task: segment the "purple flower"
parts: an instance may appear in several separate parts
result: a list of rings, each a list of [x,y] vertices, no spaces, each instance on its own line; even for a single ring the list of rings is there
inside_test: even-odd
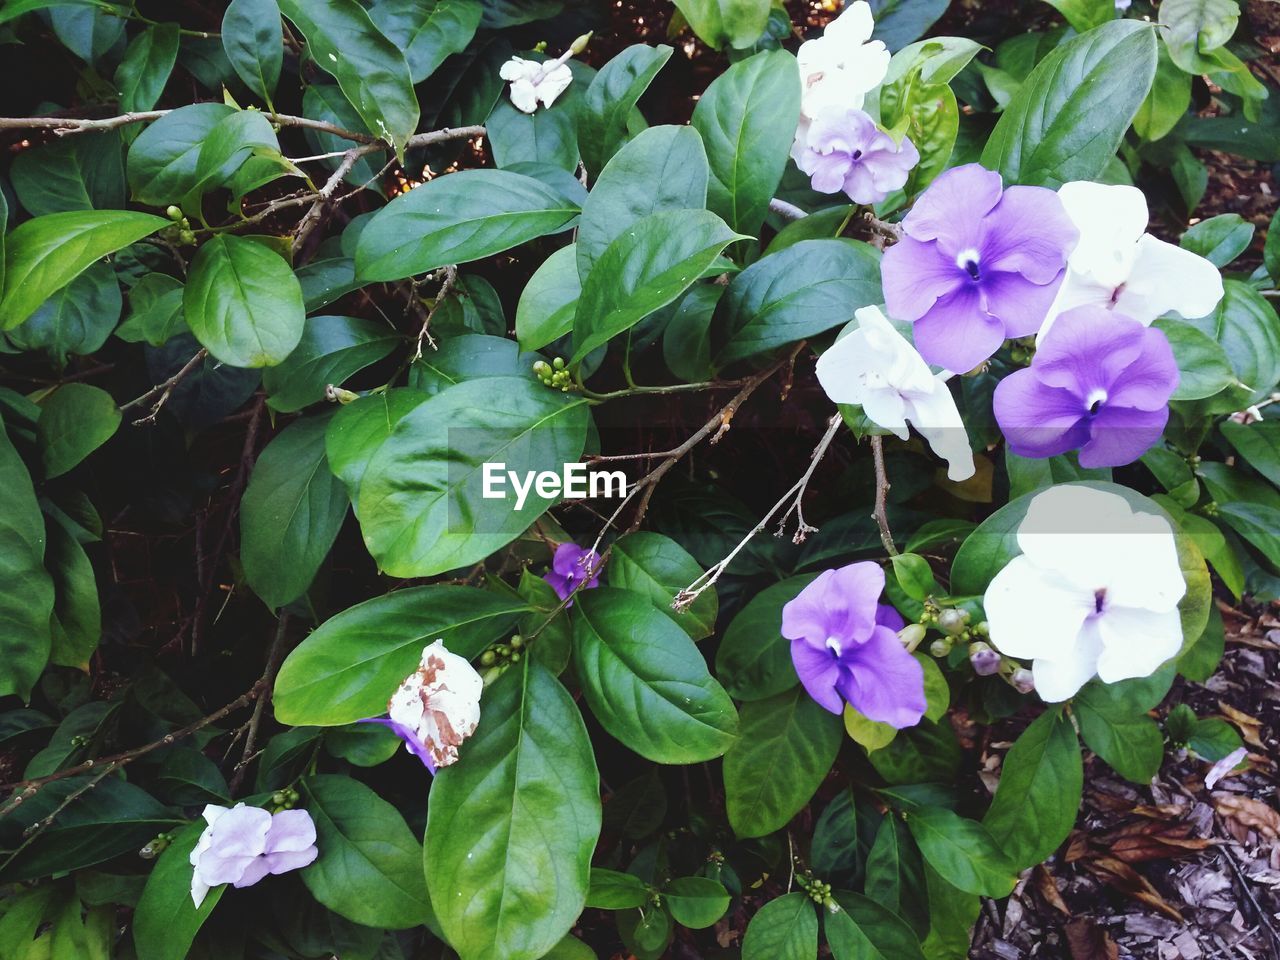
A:
[[[877,603],[886,582],[883,570],[874,562],[866,561],[823,572],[783,608],[781,634],[791,641],[792,660],[805,690],[824,708],[837,715],[843,711],[842,699],[867,717],[901,729],[918,723],[926,710],[922,667],[906,650],[896,634],[903,620],[893,609]]]
[[[586,582],[582,589],[589,589],[598,586],[601,558],[595,551],[583,548],[572,542],[561,543],[556,549],[552,563],[552,568],[543,578],[554,590],[561,600],[567,599],[584,579]]]
[[[920,161],[919,152],[910,140],[904,137],[901,144],[879,129],[870,116],[861,110],[826,110],[810,124],[802,124],[797,133],[792,153],[799,169],[810,176],[813,189],[827,194],[843,191],[856,203],[871,204],[881,202],[890,193],[903,187],[910,171]]]
[[[1080,465],[1089,468],[1125,465],[1136,460],[1160,438],[1169,416],[1168,403],[1180,377],[1169,342],[1161,331],[1097,306],[1083,306],[1062,314],[1042,341],[1030,367],[1007,376],[997,387],[994,396],[995,416],[1014,454],[1041,459],[1078,449]]]
[[[904,234],[882,257],[882,280],[888,314],[915,324],[914,344],[928,362],[958,372],[970,370],[992,355],[1006,339],[1033,335],[1039,330],[1062,280],[1067,257],[1079,236],[1056,193],[1043,187],[1013,186],[1002,192],[1001,176],[972,163],[945,172],[922,194],[902,223]]]
[[[272,814],[264,809],[241,803],[230,809],[215,805],[206,805],[203,815],[208,825],[188,858],[193,868],[191,896],[198,909],[211,887],[230,883],[238,889],[254,885],[269,874],[279,874],[309,866],[318,856],[314,823],[305,810],[287,810]]]

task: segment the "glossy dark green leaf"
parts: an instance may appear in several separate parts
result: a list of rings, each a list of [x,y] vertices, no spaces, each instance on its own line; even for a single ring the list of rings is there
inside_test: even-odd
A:
[[[724,773],[727,811],[730,824],[739,837],[763,836],[785,826],[811,799],[835,761],[843,734],[840,718],[821,707],[799,686],[769,699],[752,701],[742,705],[740,737],[725,756]]]
[[[761,700],[789,690],[799,682],[791,659],[790,642],[781,636],[780,629],[782,608],[813,580],[815,575],[805,575],[788,579],[771,585],[751,598],[732,620],[717,651],[716,672],[732,696],[740,700]]]
[[[1117,696],[1110,695],[1103,684],[1095,682],[1085,686],[1074,699],[1073,708],[1084,742],[1120,775],[1136,783],[1148,784],[1158,771],[1163,757],[1164,739],[1157,724],[1142,712],[1139,704],[1131,703]]]
[[[1114,156],[1124,134],[1152,86],[1156,67],[1156,36],[1152,25],[1136,20],[1116,20],[1062,43],[1032,71],[1003,113],[982,154],[982,164],[1001,173],[1006,182],[1056,187],[1067,181],[1096,179]]]
[[[200,148],[196,164],[196,181],[191,190],[197,194],[207,192],[230,182],[253,153],[279,155],[279,144],[271,123],[257,110],[240,110],[223,117],[208,134]]]
[[[1248,464],[1280,488],[1280,423],[1272,420],[1261,421],[1249,424],[1241,424],[1228,420],[1219,424],[1222,434]]]
[[[7,586],[0,594],[0,656],[7,667],[0,675],[0,695],[16,694],[27,700],[47,661],[51,646],[50,619],[54,603],[53,583],[43,564],[46,537],[44,523],[26,467],[0,424],[0,577]]]
[[[347,99],[374,135],[388,142],[402,158],[406,142],[417,129],[419,108],[408,64],[400,49],[377,29],[364,8],[355,0],[281,0],[280,9],[306,38],[310,54],[319,68],[334,76]]]
[[[129,291],[130,314],[114,333],[125,342],[145,342],[153,346],[161,346],[173,336],[187,330],[182,310],[183,282],[165,274],[154,273],[143,276]]]
[[[337,85],[324,83],[308,84],[303,96],[303,109],[306,116],[327,122],[352,132],[367,133],[364,122],[345,97]],[[388,156],[385,151],[378,151],[358,159],[343,179],[352,186],[377,188],[378,173],[384,165]],[[352,142],[334,134],[307,128],[303,132],[315,153],[343,153],[352,146]],[[342,162],[342,156],[334,156],[321,161],[333,172]],[[350,252],[343,250],[349,257]]]
[[[58,367],[64,365],[69,355],[89,355],[100,349],[108,339],[120,316],[122,299],[115,273],[107,262],[96,262],[47,299],[22,324],[7,333],[8,343],[21,350],[44,351]]]
[[[132,40],[115,74],[115,83],[119,96],[119,105],[122,112],[146,111],[156,106],[176,62],[179,43],[179,27],[176,22],[155,23]]]
[[[1218,516],[1262,553],[1273,566],[1280,566],[1280,509],[1266,504],[1256,503],[1227,503],[1218,505]]]
[[[331,420],[326,436],[326,452],[331,470],[346,484],[353,503],[357,503],[359,484],[370,459],[378,448],[390,435],[392,429],[399,420],[429,396],[425,392],[403,388],[393,388],[380,393],[371,394],[341,407]]]
[[[1184,322],[1170,319],[1160,319],[1154,325],[1164,332],[1173,350],[1179,373],[1179,381],[1172,398],[1176,400],[1192,400],[1212,397],[1236,381],[1236,376],[1225,351],[1216,341],[1196,327]]]
[[[1169,54],[1167,43],[1159,43],[1158,48],[1158,59],[1155,77],[1152,88],[1133,120],[1134,131],[1142,138],[1149,141],[1159,140],[1168,135],[1182,119],[1190,106],[1192,77],[1175,64]]]
[[[907,827],[900,817],[889,815],[882,820],[866,859],[866,877],[864,885],[866,895],[891,913],[906,919],[915,932],[922,935],[927,932],[929,914],[923,860]]]
[[[12,185],[21,205],[34,216],[76,210],[119,208],[125,206],[124,155],[118,131],[105,131],[78,135],[24,149],[14,157],[10,170]]]
[[[121,422],[122,415],[113,398],[103,390],[84,383],[68,383],[59,388],[44,401],[37,429],[37,438],[45,478],[52,478],[67,472],[114,435]]]
[[[558,944],[577,919],[586,901],[591,858],[601,825],[599,779],[591,744],[576,704],[557,679],[535,660],[527,657],[488,688],[481,707],[484,720],[462,749],[460,761],[439,771],[432,787],[426,829],[426,876],[441,927],[462,960],[537,960]]]
[[[125,21],[118,11],[101,5],[93,6],[62,4],[49,9],[49,20],[56,36],[67,48],[87,64],[93,66],[120,43],[125,34]]]
[[[193,257],[183,299],[184,316],[190,329],[213,356],[235,367],[254,368],[275,365],[287,358],[302,338],[305,314],[300,286],[288,263],[265,245],[242,237],[222,233],[206,242]]]
[[[1227,278],[1224,282],[1224,297],[1214,312],[1204,317],[1186,321],[1218,342],[1224,350],[1243,388],[1228,394],[1232,405],[1226,409],[1239,409],[1269,396],[1280,381],[1280,320],[1271,304],[1247,283]]]
[[[578,276],[585,280],[610,243],[644,217],[663,210],[701,209],[706,205],[709,170],[701,138],[693,128],[665,125],[647,129],[621,148],[601,171],[583,207],[575,246]]]
[[[675,5],[698,37],[717,51],[726,45],[737,48],[749,47],[757,41],[765,31],[770,11],[770,0],[676,0]]]
[[[1016,882],[1016,871],[986,829],[980,824],[940,807],[920,807],[909,814],[907,824],[922,854],[931,866],[961,890],[985,896],[1002,897],[1011,892]]]
[[[10,232],[6,240],[3,297],[0,302],[0,329],[10,330],[28,318],[50,297],[68,284],[98,260],[164,227],[169,221],[147,214],[120,210],[100,211],[74,211],[50,214],[26,221]]]
[[[674,51],[667,45],[652,46],[636,44],[626,48],[601,68],[585,93],[578,124],[579,149],[587,169],[597,175],[627,139],[629,117],[641,96]]]
[[[467,170],[436,178],[403,194],[379,211],[361,233],[356,254],[357,276],[365,281],[394,280],[427,272],[447,264],[463,263],[487,257],[564,228],[578,215],[579,207],[562,193],[531,177],[503,170]]]
[[[590,884],[586,900],[586,907],[596,909],[617,910],[641,907],[649,901],[651,895],[648,885],[638,877],[632,874],[601,868],[592,868],[590,872]]]
[[[575,314],[573,364],[581,361],[588,353],[675,300],[711,266],[729,243],[738,238],[714,213],[698,210],[667,210],[641,218],[609,244],[586,280]]]
[[[1207,55],[1224,47],[1235,32],[1240,14],[1240,5],[1234,0],[1170,0],[1159,7],[1159,19],[1171,58],[1184,71],[1194,74],[1212,72],[1217,66],[1216,62]]]
[[[857,308],[881,302],[879,257],[872,247],[851,240],[805,240],[757,261],[732,279],[723,301],[728,341],[714,358],[718,368],[848,323]]]
[[[871,39],[883,41],[890,51],[896,52],[918,38],[945,13],[950,0],[876,0],[871,4],[876,24]]]
[[[280,9],[276,0],[232,0],[223,17],[221,32],[222,47],[236,73],[252,93],[266,102],[270,101],[279,79],[283,61],[283,38]]]
[[[690,876],[675,879],[664,887],[662,893],[664,903],[677,923],[691,929],[703,929],[712,926],[724,916],[730,904],[730,895],[721,883],[708,877]]]
[[[1046,860],[1066,838],[1075,824],[1083,782],[1083,769],[1078,741],[1071,722],[1057,706],[1040,715],[1017,739],[1005,758],[997,795],[982,822],[1016,868],[1024,868]]]
[[[739,719],[727,694],[708,672],[702,654],[685,633],[641,595],[609,586],[580,592],[575,601],[574,662],[586,701],[603,727],[630,749],[658,763],[695,763],[723,755],[736,740]]]
[[[1251,244],[1255,229],[1254,224],[1243,219],[1239,214],[1229,213],[1208,218],[1192,225],[1180,239],[1180,246],[1205,258],[1220,268],[1225,267],[1243,253]]]
[[[468,380],[489,377],[532,377],[532,367],[537,355],[522,354],[516,342],[502,337],[469,333],[449,337],[435,350],[428,350],[410,366],[409,386],[430,395],[435,395],[456,384]]]
[[[216,102],[202,102],[179,107],[150,124],[129,147],[126,170],[129,186],[135,201],[153,206],[164,206],[182,200],[198,182],[197,165],[203,143],[216,125],[235,111],[230,106]]]
[[[780,181],[791,147],[777,131],[794,128],[799,118],[801,86],[795,59],[786,51],[776,50],[757,54],[735,64],[713,81],[695,107],[691,124],[702,136],[712,173],[707,205],[738,233],[756,236]]]
[[[269,395],[269,406],[280,412],[294,412],[323,399],[328,385],[341,386],[352,375],[388,355],[398,340],[395,331],[384,324],[356,318],[325,315],[306,319],[300,342],[284,361],[264,372],[263,383]]]
[[[685,611],[677,612],[672,607],[672,602],[679,591],[702,576],[703,570],[696,560],[674,541],[660,534],[642,531],[624,536],[615,542],[607,573],[609,584],[649,597],[654,606],[665,613],[696,640],[710,635],[714,628],[719,599],[714,588],[704,591]]]
[[[369,463],[360,485],[357,509],[367,547],[385,572],[398,576],[429,576],[476,562],[509,543],[561,496],[543,496],[533,489],[521,503],[510,482],[490,491],[501,496],[486,496],[486,463],[507,465],[491,468],[499,480],[504,469],[524,477],[531,471],[561,472],[564,464],[577,462],[585,445],[589,416],[585,400],[565,397],[528,378],[496,377],[460,382],[429,399],[400,420]]]
[[[369,12],[374,24],[403,52],[409,66],[413,83],[419,83],[435,72],[448,56],[465,50],[479,26],[483,8],[479,0],[378,0]]]
[[[825,935],[834,960],[924,960],[926,955],[922,950],[919,940],[907,924],[870,893],[866,897],[846,892],[837,892],[833,896],[839,908],[838,912],[826,912],[823,917]]]
[[[312,417],[299,419],[272,440],[257,459],[241,504],[241,560],[249,586],[271,609],[279,608],[305,593],[329,551],[345,517],[349,501],[345,486],[329,469],[325,449],[326,418]]]
[[[576,244],[570,244],[555,252],[538,267],[523,289],[517,307],[515,325],[517,339],[523,350],[538,350],[572,330],[577,301],[581,293],[581,288],[576,257]]]
[[[1075,31],[1083,33],[1115,18],[1117,9],[1113,3],[1109,3],[1105,0],[1046,0],[1059,11]]]
[[[528,609],[525,603],[472,587],[441,584],[406,588],[356,604],[325,621],[286,658],[276,681],[273,701],[277,718],[289,725],[335,726],[382,714],[395,687],[416,668],[425,646],[440,638],[451,652],[470,659],[511,630],[520,614]]]
[[[227,887],[222,885],[210,889],[199,909],[195,908],[190,892],[192,868],[189,859],[205,827],[204,821],[200,820],[180,830],[157,860],[149,875],[133,919],[133,940],[138,960],[185,960],[198,931],[211,914]]]
[[[750,920],[742,944],[742,960],[816,960],[818,948],[818,921],[813,901],[803,892],[793,892],[767,902]]]
[[[577,138],[577,113],[566,93],[551,108],[540,107],[532,114],[524,113],[513,105],[507,97],[500,98],[484,123],[496,166],[506,168],[529,162],[542,163],[571,173],[576,171],[579,161]]]
[[[315,824],[319,857],[301,872],[301,880],[320,903],[353,922],[377,928],[404,929],[421,925],[431,914],[423,870],[422,848],[397,810],[367,786],[347,776],[321,775],[306,778],[301,782],[305,805]]]

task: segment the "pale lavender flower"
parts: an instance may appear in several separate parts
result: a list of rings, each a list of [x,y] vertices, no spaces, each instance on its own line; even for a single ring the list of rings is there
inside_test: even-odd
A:
[[[211,887],[230,883],[238,889],[254,885],[269,874],[280,874],[307,866],[318,857],[314,822],[305,810],[287,810],[273,814],[264,809],[241,803],[230,809],[215,805],[206,805],[203,815],[208,825],[188,858],[193,868],[191,894],[195,907],[199,908]]]
[[[897,637],[903,621],[893,609],[878,603],[885,582],[884,571],[875,563],[866,561],[823,572],[783,608],[781,634],[790,641],[793,662],[804,688],[819,705],[833,713],[842,714],[845,701],[868,718],[899,728],[915,726],[926,710],[922,668]]]
[[[580,589],[589,589],[598,586],[601,558],[595,551],[580,547],[571,541],[558,545],[553,556],[552,569],[542,578],[553,588],[560,599],[565,600],[570,596],[582,581],[587,581]]]
[[[904,137],[900,145],[879,128],[868,114],[858,109],[835,109],[823,111],[812,123],[798,130],[792,153],[799,169],[810,176],[812,188],[821,193],[843,192],[857,204],[876,204],[906,183],[910,171],[920,161],[919,152],[910,140]]]

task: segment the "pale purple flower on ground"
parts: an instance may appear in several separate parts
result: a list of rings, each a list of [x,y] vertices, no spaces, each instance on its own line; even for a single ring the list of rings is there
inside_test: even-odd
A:
[[[1215,308],[1225,292],[1220,272],[1208,259],[1146,233],[1149,216],[1145,195],[1136,187],[1079,181],[1065,183],[1057,192],[1069,218],[1081,235],[1069,257],[1067,272],[1038,336],[1041,340],[1050,332],[1058,316],[1081,305],[1098,306],[1146,325],[1173,311],[1190,320],[1206,315]]]
[[[1033,498],[1016,535],[1022,554],[1011,560],[992,580],[983,599],[992,644],[1007,656],[1031,660],[1035,688],[1046,702],[1059,702],[1071,697],[1096,674],[1106,684],[1150,675],[1181,650],[1183,636],[1177,604],[1186,591],[1171,525],[1163,516],[1134,510],[1121,496],[1076,483],[1051,487]]]
[[[229,883],[238,888],[252,886],[269,874],[279,874],[309,866],[318,856],[314,823],[306,810],[287,810],[272,814],[264,809],[239,803],[233,809],[209,804],[203,813],[207,826],[189,857],[193,869],[191,895],[196,908],[200,907],[211,888]]]
[[[877,307],[863,307],[854,312],[858,327],[840,338],[817,361],[817,379],[833,403],[860,405],[868,420],[904,439],[909,438],[908,421],[929,443],[933,451],[948,462],[948,477],[959,482],[975,474],[975,463],[965,427],[947,384],[947,375],[934,375],[922,358]]]
[[[1178,383],[1180,373],[1164,332],[1095,306],[1083,306],[1063,314],[1040,345],[1030,367],[1010,374],[997,385],[994,396],[995,416],[1014,454],[1040,459],[1079,449],[1079,464],[1088,468],[1126,465],[1136,460],[1160,438],[1169,417],[1168,402]]]
[[[419,668],[402,682],[388,702],[388,717],[367,720],[388,727],[404,740],[407,750],[419,758],[431,773],[458,760],[458,748],[477,728],[480,718],[480,698],[483,687],[483,680],[467,660],[448,651],[442,640],[438,639],[423,649]]]
[[[562,61],[537,62],[514,56],[500,67],[499,74],[502,79],[510,82],[509,96],[513,105],[522,112],[529,114],[535,113],[539,104],[549,108],[571,83],[573,78],[570,68]]]
[[[793,662],[804,688],[816,702],[831,713],[841,714],[845,701],[868,718],[902,729],[919,723],[926,708],[922,668],[898,638],[896,630],[901,629],[902,617],[878,602],[885,583],[884,571],[875,563],[866,561],[823,572],[783,608],[781,634],[790,641]]]
[[[924,192],[902,222],[904,236],[884,253],[881,276],[889,314],[914,323],[916,347],[928,362],[960,373],[971,369],[991,356],[1006,339],[1035,335],[1056,295],[1068,256],[1079,236],[1056,193],[1042,187],[1014,186],[1002,191],[1001,175],[969,163],[945,172]]]
[[[900,144],[879,129],[873,119],[860,109],[827,109],[797,134],[792,153],[799,169],[810,176],[812,188],[816,191],[829,194],[843,191],[854,203],[876,204],[906,183],[910,171],[919,161],[919,152],[909,138],[904,138]]]
[[[571,541],[557,545],[552,562],[552,569],[542,578],[553,588],[560,599],[565,600],[577,589],[579,584],[585,582],[581,589],[589,589],[598,586],[601,563],[601,557],[592,550],[581,547]]]

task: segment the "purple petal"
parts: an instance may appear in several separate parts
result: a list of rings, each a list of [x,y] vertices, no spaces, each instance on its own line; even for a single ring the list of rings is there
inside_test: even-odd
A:
[[[549,571],[541,578],[550,585],[560,600],[565,600],[571,593],[573,589],[573,582],[570,578],[562,576],[553,571]]]
[[[825,585],[834,578],[835,570],[825,570],[794,598],[783,606],[781,622],[781,633],[783,637],[792,640],[808,639],[820,649],[825,643],[826,637],[831,635],[828,629],[829,619],[825,601]]]
[[[820,706],[832,713],[839,714],[843,712],[843,703],[835,686],[841,674],[840,664],[832,652],[824,648],[818,648],[803,640],[793,640],[791,644],[792,660],[800,680],[806,691]]]
[[[1166,410],[1169,401],[1178,384],[1180,376],[1176,361],[1166,335],[1157,328],[1142,328],[1140,335],[1141,352],[1125,369],[1122,376],[1114,382],[1108,396],[1108,405],[1151,411]]]
[[[877,606],[875,622],[878,626],[882,626],[891,629],[896,633],[905,627],[905,621],[901,614],[892,606],[882,603]]]
[[[356,721],[363,723],[373,723],[388,727],[404,741],[408,750],[421,760],[433,777],[436,772],[436,767],[424,744],[419,742],[414,732],[400,724],[388,718],[369,718]]]
[[[265,854],[302,851],[316,843],[316,832],[313,820],[306,810],[284,810],[273,815],[271,826],[266,838]]]
[[[877,627],[868,642],[856,649],[856,655],[846,660],[837,688],[853,707],[870,719],[885,723],[900,729],[918,724],[926,709],[923,670],[919,662],[906,651],[894,632],[884,627]]]
[[[1078,448],[1089,439],[1087,407],[1081,399],[1067,390],[1043,384],[1033,369],[1023,369],[1006,376],[996,387],[993,399],[995,417],[1012,451],[1021,457],[1046,458]]]
[[[1032,282],[1017,272],[985,272],[981,285],[982,303],[985,311],[1002,322],[1004,338],[1015,338],[1029,336],[1039,331],[1060,287],[1064,271],[1060,271],[1054,281],[1043,285]]]
[[[583,560],[590,551],[571,542],[566,542],[557,546],[552,561],[552,569],[559,575],[563,577],[573,577],[581,574],[583,570]]]
[[[938,301],[928,313],[916,321],[914,329],[915,346],[927,362],[953,371],[964,372],[972,369],[992,355],[1005,340],[1005,331],[1003,323],[983,310],[977,285],[967,283],[948,296]]]
[[[238,889],[249,887],[259,882],[270,872],[270,864],[265,856],[258,856],[248,863],[238,878],[234,879],[233,886]]]
[[[848,154],[844,152],[835,152],[820,154],[810,151],[806,156],[801,169],[810,175],[812,188],[816,191],[829,194],[841,191],[853,164]]]
[[[983,239],[982,220],[1000,201],[1002,183],[1000,175],[986,169],[975,163],[954,168],[941,174],[916,201],[911,211],[902,221],[906,235],[919,241],[937,240],[940,252],[953,264],[956,256],[965,249],[981,249]]]
[[[1034,359],[1034,368],[1039,379],[1049,386],[1067,389],[1083,400],[1100,391],[1108,393],[1142,351],[1145,327],[1136,321],[1116,315],[1098,306],[1083,306],[1068,311],[1059,316],[1041,342]]]
[[[276,875],[303,868],[314,862],[318,856],[318,849],[314,844],[303,849],[295,851],[285,851],[269,854],[262,858],[266,863],[270,874]]]
[[[984,221],[985,237],[981,252],[983,271],[1016,272],[1035,284],[1048,284],[1058,277],[1066,264],[1067,256],[1079,239],[1079,232],[1068,216],[1062,202],[1055,192],[1042,187],[1028,186],[1010,186]]]
[[[931,311],[935,304],[970,283],[968,278],[952,259],[944,255],[935,244],[918,241],[909,236],[905,236],[884,252],[881,264],[881,274],[886,307],[889,315],[904,321],[917,321]]]
[[[1090,423],[1090,441],[1080,448],[1079,459],[1081,466],[1088,468],[1121,466],[1136,461],[1159,439],[1164,430],[1169,415],[1168,406],[1155,410],[1143,410],[1106,404]]]

